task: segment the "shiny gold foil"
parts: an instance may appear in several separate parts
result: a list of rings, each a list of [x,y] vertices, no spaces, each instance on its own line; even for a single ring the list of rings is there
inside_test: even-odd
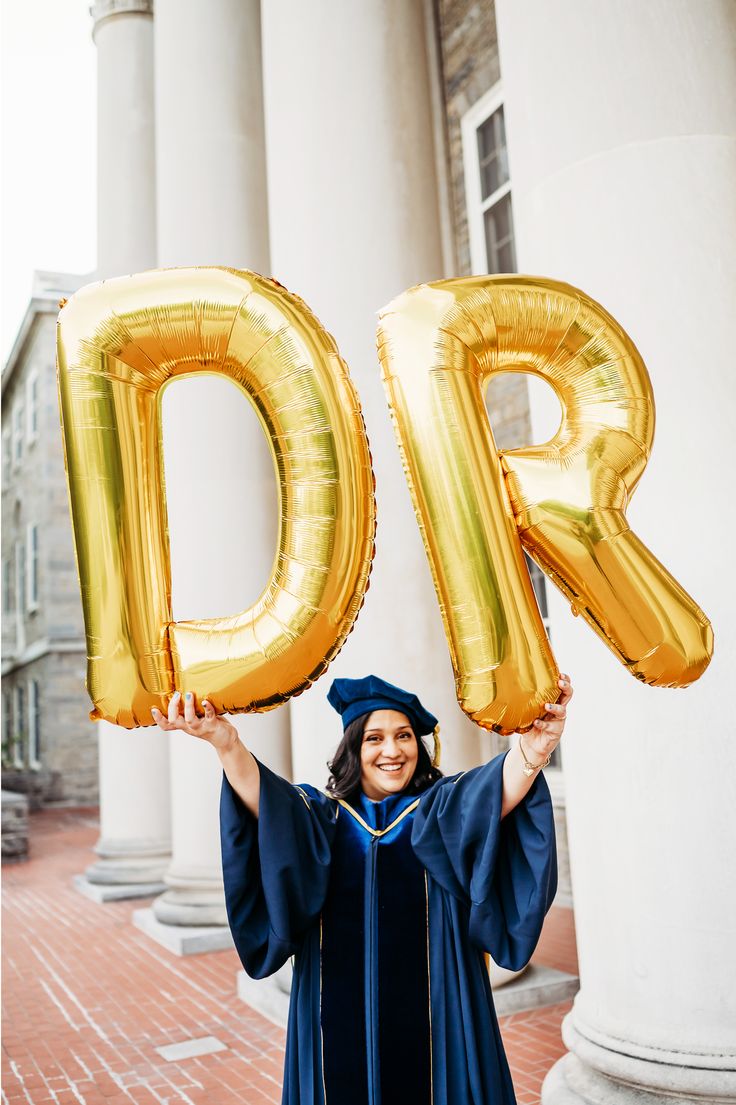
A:
[[[340,649],[362,606],[374,550],[375,508],[371,459],[358,397],[334,341],[301,300],[274,281],[250,272],[213,268],[160,270],[86,286],[63,305],[58,322],[58,383],[72,518],[88,645],[88,690],[95,707],[91,715],[128,727],[151,724],[151,706],[164,710],[172,690],[193,691],[198,706],[206,696],[219,712],[263,711],[276,707],[317,680]],[[280,513],[277,553],[272,576],[255,605],[226,619],[173,622],[161,435],[161,395],[170,380],[201,371],[226,376],[241,388],[254,406],[271,446],[279,491]],[[246,500],[232,509],[249,509]]]
[[[647,462],[653,439],[654,403],[648,373],[631,339],[604,309],[580,291],[555,281],[521,276],[481,276],[422,285],[403,294],[381,312],[377,343],[389,405],[438,595],[454,665],[459,704],[477,724],[503,732],[528,728],[547,702],[557,699],[556,668],[536,607],[519,540],[601,638],[637,678],[654,685],[683,686],[700,677],[712,654],[712,628],[702,611],[630,529],[624,511]],[[533,373],[554,387],[564,412],[558,433],[545,445],[498,453],[487,417],[483,393],[492,374],[505,371]]]

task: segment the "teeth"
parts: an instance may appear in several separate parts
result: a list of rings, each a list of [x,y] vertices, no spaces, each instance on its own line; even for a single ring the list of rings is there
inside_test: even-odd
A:
[[[377,765],[379,769],[384,771],[393,772],[400,771],[403,765]]]

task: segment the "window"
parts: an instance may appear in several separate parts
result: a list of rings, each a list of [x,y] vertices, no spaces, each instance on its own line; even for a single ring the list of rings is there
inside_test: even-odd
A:
[[[527,568],[529,573],[537,603],[543,624],[548,636],[550,636],[550,628],[547,597],[546,592],[546,578],[543,572],[537,564],[524,551],[524,556]]]
[[[2,760],[3,764],[9,764],[11,760],[11,751],[13,743],[13,722],[11,702],[11,696],[9,692],[3,690],[2,697]]]
[[[24,415],[23,404],[18,402],[14,408],[13,412],[12,435],[12,459],[13,467],[17,467],[21,463],[23,455],[24,427]]]
[[[15,767],[20,768],[25,766],[26,725],[25,706],[25,688],[21,683],[15,686],[15,704],[13,752],[13,760]]]
[[[41,767],[40,708],[40,685],[38,679],[29,679],[28,684],[28,756],[29,766],[36,769]]]
[[[27,589],[26,596],[26,608],[29,613],[38,610],[39,600],[39,525],[29,525],[27,529],[26,580]]]
[[[11,431],[12,427],[8,426],[2,433],[2,461],[4,474],[9,469],[12,461],[12,440]]]
[[[472,267],[475,274],[516,272],[511,190],[506,141],[504,112],[500,86],[496,86],[465,114],[462,121],[465,179]]]
[[[26,384],[26,409],[27,413],[26,422],[26,437],[29,445],[33,444],[38,437],[39,427],[39,376],[38,372],[34,370],[29,375]]]
[[[8,556],[2,563],[3,578],[2,583],[2,599],[3,613],[6,615],[14,611],[14,600],[15,596],[14,585],[14,561],[12,556]]]
[[[20,616],[25,607],[26,577],[26,545],[20,541],[16,541],[15,548],[16,574],[16,597],[15,606],[16,610]]]

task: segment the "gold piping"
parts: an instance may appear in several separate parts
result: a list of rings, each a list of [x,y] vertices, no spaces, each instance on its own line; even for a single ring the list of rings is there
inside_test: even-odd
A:
[[[377,830],[368,825],[361,815],[346,802],[342,799],[338,799],[339,805],[346,809],[363,828],[374,837],[381,837],[387,834],[401,822],[406,816],[417,808],[420,800],[416,799],[412,804],[405,808],[397,818],[388,826],[385,829]]]
[[[430,1103],[433,1105],[434,1099],[433,1074],[433,1052],[432,1029],[431,986],[430,953],[429,926],[428,887],[428,878],[426,868],[424,873],[425,891],[425,906],[426,926],[427,948],[427,970],[428,992],[429,1032],[430,1066]]]
[[[311,806],[307,796],[301,787],[294,785],[295,790],[298,792],[307,807],[311,811]]]
[[[319,983],[320,987],[319,1018],[320,1045],[321,1055],[321,1073],[323,1088],[323,1098],[326,1105],[326,1088],[325,1075],[324,1052],[324,1043],[322,1021],[322,982],[323,978],[322,957],[323,931],[323,921],[322,914],[320,914],[320,960]]]

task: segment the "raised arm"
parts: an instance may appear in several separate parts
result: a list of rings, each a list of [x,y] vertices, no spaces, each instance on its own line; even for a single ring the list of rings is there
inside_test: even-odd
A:
[[[152,714],[163,731],[181,730],[214,746],[224,769],[219,812],[223,878],[228,919],[236,949],[247,972],[254,978],[264,978],[280,968],[299,948],[306,937],[319,940],[318,920],[328,888],[337,804],[310,786],[297,787],[257,762],[241,742],[233,724],[216,715],[210,703],[202,702],[203,716],[198,718],[193,698],[176,693],[169,702],[167,717],[155,709]]]
[[[164,731],[180,730],[211,744],[217,752],[227,779],[249,812],[257,819],[259,814],[260,778],[258,763],[251,753],[243,744],[235,727],[224,716],[218,716],[210,703],[205,700],[202,704],[203,716],[199,717],[196,712],[194,699],[190,692],[186,694],[182,703],[181,693],[177,691],[170,699],[167,718],[156,707],[151,710],[156,723]]]
[[[539,771],[546,763],[562,737],[566,718],[566,708],[572,697],[573,693],[570,677],[562,673],[558,682],[561,692],[559,703],[546,703],[547,712],[543,718],[534,722],[533,729],[511,748],[504,761],[503,774],[502,818],[517,806],[529,791]]]

